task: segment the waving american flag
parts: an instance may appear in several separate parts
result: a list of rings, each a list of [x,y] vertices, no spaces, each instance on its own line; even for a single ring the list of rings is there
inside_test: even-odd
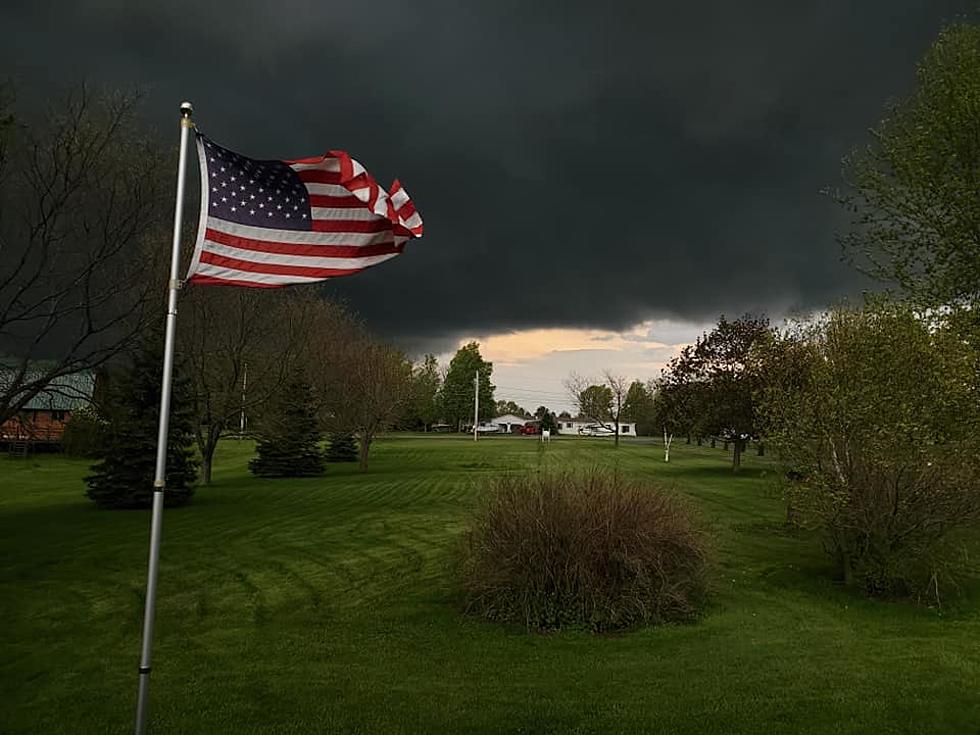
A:
[[[397,180],[386,193],[360,164],[343,151],[332,151],[322,156],[290,161],[254,160],[228,150],[197,133],[202,188],[201,215],[196,244],[187,279],[192,283],[264,287],[309,283],[353,274],[399,255],[408,240],[423,235],[422,220],[409,197]]]

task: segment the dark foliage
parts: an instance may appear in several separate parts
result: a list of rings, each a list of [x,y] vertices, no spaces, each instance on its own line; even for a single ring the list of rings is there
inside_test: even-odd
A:
[[[318,429],[312,390],[309,383],[297,378],[288,384],[275,401],[259,432],[260,438],[257,448],[258,456],[249,463],[249,469],[253,474],[270,477],[293,477],[321,475],[324,471],[324,459],[319,447],[321,437]]]
[[[148,508],[152,500],[162,376],[163,337],[155,330],[134,357],[130,366],[113,381],[108,393],[104,410],[105,425],[97,455],[102,460],[92,467],[93,474],[86,478],[88,497],[103,508]],[[168,507],[186,504],[193,496],[197,467],[192,447],[194,423],[189,383],[178,364],[174,370],[167,453],[165,503]]]
[[[108,423],[95,408],[89,407],[74,411],[65,426],[61,444],[62,450],[67,456],[87,458],[98,458],[103,445],[108,427]]]
[[[461,542],[457,572],[467,611],[495,621],[520,624],[536,630],[581,627],[598,632],[694,618],[704,601],[707,589],[706,545],[688,509],[673,496],[650,485],[605,472],[593,471],[586,474],[545,474],[502,478],[491,486],[486,502],[472,520]]]
[[[335,433],[330,436],[328,448],[325,453],[325,457],[327,461],[332,463],[339,462],[354,462],[358,461],[358,448],[356,439],[352,434],[346,433]]]

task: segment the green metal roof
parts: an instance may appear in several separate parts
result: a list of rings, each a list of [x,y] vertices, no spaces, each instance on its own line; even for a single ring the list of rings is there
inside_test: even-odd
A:
[[[95,384],[95,374],[87,371],[55,378],[40,392],[24,406],[24,410],[38,410],[71,411],[90,405],[93,397]],[[5,375],[0,370],[0,386],[5,383],[9,373]],[[27,380],[35,380],[36,376],[27,375]]]

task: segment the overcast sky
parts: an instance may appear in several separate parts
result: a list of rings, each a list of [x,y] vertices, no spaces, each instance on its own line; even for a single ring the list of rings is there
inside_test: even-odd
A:
[[[27,95],[44,96],[72,79],[147,89],[146,120],[176,139],[175,109],[182,99],[193,100],[200,128],[221,144],[253,157],[294,158],[339,148],[351,151],[383,184],[398,176],[425,218],[426,235],[394,262],[327,287],[350,301],[376,330],[416,350],[447,351],[469,336],[500,346],[489,356],[511,367],[510,378],[559,389],[558,375],[571,363],[580,371],[649,358],[650,369],[719,314],[818,308],[861,287],[859,278],[841,262],[833,233],[844,226],[840,212],[819,190],[838,181],[841,155],[864,140],[887,100],[910,89],[915,64],[943,24],[974,10],[973,0],[886,0],[639,2],[402,2],[250,2],[4,2],[0,14],[2,68]],[[592,345],[618,345],[589,358]],[[525,361],[510,353],[523,343]]]

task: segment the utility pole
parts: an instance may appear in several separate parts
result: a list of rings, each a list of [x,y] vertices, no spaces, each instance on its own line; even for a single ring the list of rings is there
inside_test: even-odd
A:
[[[474,386],[474,426],[473,430],[474,434],[474,441],[477,441],[478,437],[477,429],[479,421],[478,419],[479,409],[479,370],[475,371]]]
[[[245,411],[246,407],[247,371],[247,362],[243,362],[243,371],[242,390],[240,416],[240,440],[244,438],[246,426],[246,415]]]

